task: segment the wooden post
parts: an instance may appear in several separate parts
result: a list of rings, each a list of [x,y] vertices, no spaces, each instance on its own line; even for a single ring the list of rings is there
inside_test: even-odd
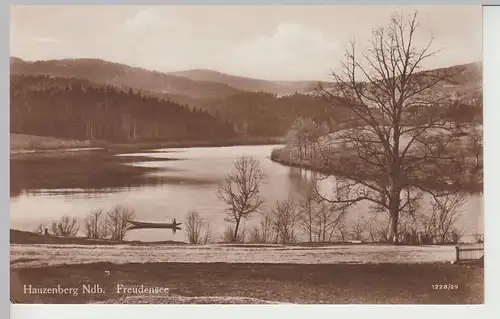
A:
[[[456,257],[455,262],[458,263],[460,259],[459,255],[460,251],[460,249],[458,245],[456,245],[455,248],[456,253]]]

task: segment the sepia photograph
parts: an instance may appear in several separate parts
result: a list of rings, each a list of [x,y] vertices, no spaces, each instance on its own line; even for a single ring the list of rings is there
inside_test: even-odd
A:
[[[352,5],[157,6],[105,5],[11,5],[10,20],[10,302],[14,304],[484,304],[483,121],[482,7],[478,5],[416,6]]]

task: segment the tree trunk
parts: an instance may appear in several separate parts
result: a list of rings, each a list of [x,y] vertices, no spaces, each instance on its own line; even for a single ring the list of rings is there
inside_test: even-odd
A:
[[[400,203],[400,190],[393,190],[391,195],[390,204],[390,212],[389,210],[390,215],[391,225],[390,234],[390,238],[393,244],[397,244],[398,242],[397,234],[398,230],[399,209]]]
[[[233,236],[233,242],[236,242],[237,240],[237,235],[240,222],[240,219],[237,219],[236,222],[236,224]]]
[[[311,219],[309,219],[309,242],[312,243],[312,229],[311,225],[312,223]]]
[[[393,244],[397,244],[398,243],[397,232],[398,224],[399,212],[395,212],[394,214],[391,210],[391,226],[390,239]]]

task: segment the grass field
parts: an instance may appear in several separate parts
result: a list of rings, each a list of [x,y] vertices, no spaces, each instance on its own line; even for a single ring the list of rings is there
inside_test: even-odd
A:
[[[90,147],[90,141],[73,140],[61,139],[50,137],[39,136],[26,134],[22,134],[10,133],[10,146],[11,150],[22,150],[45,149],[68,148]]]
[[[289,303],[372,304],[479,304],[484,302],[483,282],[484,278],[483,269],[476,266],[441,264],[374,264],[356,265],[334,264],[242,264],[220,263],[130,263],[126,264],[95,263],[91,264],[58,266],[35,268],[13,268],[11,272],[11,296],[19,303],[175,303],[262,303],[266,302]],[[37,295],[23,293],[25,284],[34,287],[73,287],[80,288],[78,295],[43,294]],[[117,290],[117,285],[128,287],[161,287],[168,288],[168,292],[159,294],[126,294]],[[85,285],[99,285],[103,293],[83,294],[81,287]],[[435,285],[454,285],[455,289],[451,290],[435,289]]]
[[[193,303],[197,304],[216,303],[244,304],[251,303],[430,303],[446,304],[483,303],[484,268],[474,265],[451,264],[454,254],[453,246],[419,246],[359,245],[352,244],[321,246],[297,245],[292,246],[274,245],[229,244],[191,245],[172,242],[147,243],[135,242],[120,242],[112,243],[81,238],[56,238],[11,230],[11,296],[19,303],[136,303],[143,304],[166,303]],[[58,294],[28,294],[24,289],[30,285],[34,287],[47,287],[78,288],[78,295]],[[167,287],[169,292],[156,294],[125,293],[117,291],[117,285],[128,287]],[[100,285],[101,293],[82,294],[83,285]],[[438,290],[432,285],[457,285],[455,290]]]
[[[114,264],[163,262],[208,263],[220,262],[231,263],[292,263],[296,264],[387,263],[449,263],[454,260],[454,246],[406,246],[374,245],[340,245],[321,247],[279,246],[271,247],[233,247],[222,244],[206,245],[173,245],[169,244],[147,245],[23,245],[11,244],[11,265],[16,268],[23,267],[40,267],[75,264],[84,264],[100,262],[110,262]]]

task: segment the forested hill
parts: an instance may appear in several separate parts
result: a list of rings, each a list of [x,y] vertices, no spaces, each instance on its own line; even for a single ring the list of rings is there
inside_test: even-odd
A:
[[[206,112],[182,106],[176,103],[154,98],[132,90],[123,90],[115,87],[95,84],[85,80],[44,76],[11,75],[10,97],[11,101],[11,133],[21,133],[81,140],[102,140],[114,142],[153,141],[220,140],[235,137],[233,125]]]
[[[119,87],[129,87],[140,90],[144,90],[164,94],[186,95],[195,98],[223,97],[241,92],[241,91],[226,84],[208,81],[194,80],[184,77],[153,71],[118,63],[110,62],[98,59],[63,59],[57,60],[27,61],[13,57],[10,60],[10,69],[11,75],[47,75],[59,77],[84,79],[99,84],[111,85]]]
[[[238,132],[248,134],[252,136],[269,137],[285,135],[292,125],[295,120],[301,117],[314,119],[317,123],[321,123],[331,121],[341,121],[352,115],[351,110],[339,106],[334,108],[324,97],[301,94],[297,94],[279,97],[274,94],[268,93],[246,92],[224,98],[200,101],[198,105],[212,113],[216,117],[230,121],[234,124]]]

